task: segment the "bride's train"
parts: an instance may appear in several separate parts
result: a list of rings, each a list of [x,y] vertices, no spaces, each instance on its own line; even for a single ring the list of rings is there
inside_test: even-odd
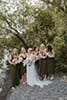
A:
[[[51,84],[52,82],[53,81],[45,80],[40,81],[42,80],[40,80],[37,72],[36,73],[35,65],[33,64],[29,66],[27,66],[27,84],[31,86],[32,86],[36,85],[41,87],[41,88],[45,85]]]
[[[33,62],[30,64],[28,63],[27,65],[27,84],[31,86],[32,86],[36,85],[41,87],[41,88],[45,85],[51,84],[52,82],[53,81],[46,80],[42,80],[42,82],[39,78],[39,76],[37,72],[35,67],[36,67],[34,63],[35,62]],[[33,55],[32,54],[28,56],[27,59],[28,62],[30,61],[34,61],[33,60],[32,57],[33,59]]]

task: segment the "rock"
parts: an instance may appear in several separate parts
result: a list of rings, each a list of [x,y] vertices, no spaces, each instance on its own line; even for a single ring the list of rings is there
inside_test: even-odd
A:
[[[64,81],[65,82],[67,83],[67,76],[64,76],[62,77]]]
[[[0,87],[0,94],[3,90],[2,87],[1,89]]]
[[[64,100],[64,98],[63,97],[59,97],[59,99],[57,100]]]

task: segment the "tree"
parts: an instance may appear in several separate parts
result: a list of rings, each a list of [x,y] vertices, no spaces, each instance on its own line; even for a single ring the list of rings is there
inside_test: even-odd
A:
[[[4,9],[1,9],[0,19],[2,20],[1,26],[3,27],[1,27],[2,33],[1,35],[4,35],[2,34],[7,35],[5,33],[6,31],[9,36],[8,31],[11,35],[12,33],[11,37],[13,35],[20,39],[20,40],[23,44],[25,47],[26,48],[28,48],[29,47],[27,43],[25,43],[25,41],[23,37],[23,34],[27,33],[26,32],[26,27],[28,30],[29,24],[29,20],[31,16],[32,11],[30,6],[24,1],[22,1],[16,2],[16,0],[14,6],[16,10],[14,10],[11,12],[12,11],[8,9],[11,9],[11,4],[10,7],[8,5],[11,3],[4,1],[6,2],[2,1],[1,0],[1,5],[2,3],[1,8],[3,5]],[[18,7],[18,12],[17,10]]]
[[[64,11],[62,12],[67,13],[67,0],[42,0],[45,4],[46,2],[47,7],[52,7],[59,10],[60,11]]]
[[[57,60],[56,67],[61,66],[61,68],[59,67],[60,70],[62,67],[66,66],[66,60],[62,60],[67,58],[66,54],[67,48],[66,49],[67,43],[67,38],[66,40],[67,34],[67,17],[66,13],[67,9],[66,7],[67,5],[66,0],[63,0],[63,3],[61,2],[62,0],[41,0],[45,2],[44,4],[43,2],[41,6],[32,6],[27,3],[26,0],[18,0],[14,2],[11,0],[10,2],[8,1],[1,0],[0,3],[1,3],[0,8],[1,8],[0,15],[0,39],[1,51],[2,53],[4,49],[8,49],[16,47],[19,48],[22,46],[23,46],[27,49],[29,47],[33,47],[35,45],[40,45],[40,43],[44,43],[45,45],[50,44],[52,44],[54,46],[54,50],[55,50],[57,56],[56,57],[56,62]],[[62,55],[63,54],[65,55]]]

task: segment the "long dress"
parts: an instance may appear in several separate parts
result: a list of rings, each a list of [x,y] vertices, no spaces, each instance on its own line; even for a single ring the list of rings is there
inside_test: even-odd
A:
[[[23,75],[26,73],[26,66],[23,65],[23,61],[27,58],[25,56],[25,58],[21,56],[21,58],[20,56],[18,62],[19,70],[18,68],[19,72],[19,77],[21,80],[22,76]]]
[[[46,57],[47,61],[47,75],[53,75],[54,73],[54,63],[55,55],[53,53],[47,52],[47,59]]]
[[[52,82],[47,80],[41,81],[39,80],[39,76],[38,75],[35,67],[34,58],[33,54],[29,55],[28,55],[26,59],[27,61],[27,62],[31,61],[32,63],[30,65],[28,62],[27,66],[27,84],[31,86],[37,85],[38,86],[43,87],[45,85],[51,84]]]
[[[19,75],[18,64],[16,63],[17,61],[17,59],[12,59],[11,61],[16,65],[11,65],[11,75],[12,73],[11,77],[13,82],[12,83],[13,87],[17,86],[17,84],[18,86],[20,81],[19,80]]]
[[[40,76],[44,77],[42,76],[45,75],[46,75],[46,58],[41,58],[40,61],[41,62],[40,69]]]

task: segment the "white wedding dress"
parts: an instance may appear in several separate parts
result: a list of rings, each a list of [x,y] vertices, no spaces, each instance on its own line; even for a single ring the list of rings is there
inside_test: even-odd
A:
[[[28,55],[26,59],[28,61],[26,62],[31,61],[33,62],[30,64],[28,62],[27,67],[27,84],[31,86],[32,86],[36,85],[42,87],[45,85],[51,84],[53,82],[46,80],[42,80],[44,81],[39,80],[39,76],[38,75],[35,67],[36,67],[34,62],[33,55],[34,54]]]

